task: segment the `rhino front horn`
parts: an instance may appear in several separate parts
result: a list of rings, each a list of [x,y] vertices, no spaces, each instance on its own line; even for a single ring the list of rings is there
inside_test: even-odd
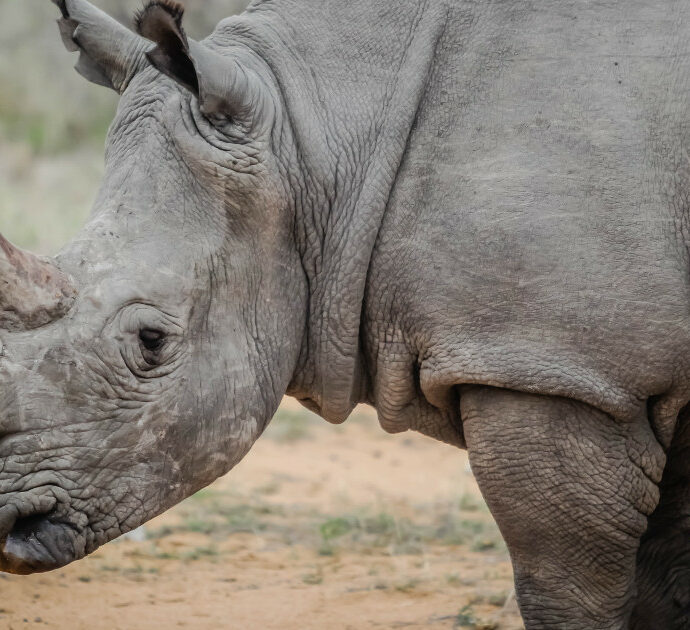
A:
[[[64,316],[71,308],[78,294],[67,276],[60,271],[52,262],[17,248],[0,235],[0,329],[16,331],[34,329],[49,323]]]

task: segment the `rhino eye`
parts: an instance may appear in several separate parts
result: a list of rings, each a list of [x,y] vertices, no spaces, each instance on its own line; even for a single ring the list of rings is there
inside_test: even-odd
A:
[[[118,311],[109,324],[109,333],[119,348],[120,354],[127,367],[136,376],[143,379],[149,379],[167,376],[180,365],[186,351],[185,336],[181,318],[163,311],[147,304],[133,303],[124,306]]]
[[[165,333],[161,331],[152,329],[142,329],[139,333],[139,339],[144,349],[150,352],[158,352],[164,344],[165,338]]]

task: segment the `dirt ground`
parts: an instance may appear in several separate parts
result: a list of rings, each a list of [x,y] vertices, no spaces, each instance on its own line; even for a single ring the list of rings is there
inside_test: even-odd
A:
[[[233,472],[128,537],[109,544],[91,556],[55,573],[24,577],[0,575],[0,628],[17,630],[30,627],[50,627],[68,630],[209,629],[351,630],[401,628],[464,628],[514,630],[522,627],[513,595],[511,570],[505,547],[479,494],[464,452],[412,433],[389,436],[378,427],[372,411],[362,408],[343,426],[333,427],[301,410],[296,403],[286,402],[271,426],[244,461]]]

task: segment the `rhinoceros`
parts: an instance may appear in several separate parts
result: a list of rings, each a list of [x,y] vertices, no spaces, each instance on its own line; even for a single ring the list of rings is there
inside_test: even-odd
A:
[[[226,19],[201,43],[185,36],[182,6],[170,0],[152,1],[138,14],[132,31],[84,0],[56,0],[65,46],[80,54],[77,68],[86,78],[122,94],[108,137],[104,180],[85,228],[55,258],[45,260],[0,240],[1,405],[0,570],[26,574],[61,567],[150,519],[231,469],[258,439],[286,393],[334,424],[344,421],[358,402],[371,404],[387,432],[414,430],[468,450],[473,471],[510,551],[520,609],[527,629],[690,629],[690,103],[690,4],[685,0],[510,0],[257,0],[242,15]]]

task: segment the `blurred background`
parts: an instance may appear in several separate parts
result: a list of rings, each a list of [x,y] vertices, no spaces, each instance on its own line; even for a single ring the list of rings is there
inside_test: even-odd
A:
[[[0,0],[0,147],[0,218],[3,232],[10,240],[41,253],[53,253],[72,236],[87,214],[102,172],[104,138],[117,104],[117,96],[110,91],[91,85],[72,70],[78,55],[66,51],[60,39],[55,22],[60,11],[48,0]],[[244,0],[187,0],[185,22],[189,36],[199,39],[209,34],[220,19],[242,11],[248,2]],[[134,11],[142,6],[141,0],[100,0],[95,3],[125,24],[131,24]]]
[[[412,433],[389,436],[379,428],[373,410],[362,407],[344,425],[332,427],[287,399],[266,433],[243,462],[227,476],[140,529],[61,571],[25,578],[0,574],[0,629],[32,626],[97,630],[168,628],[297,629],[439,628],[512,629],[522,628],[512,593],[512,577],[506,549],[473,480],[464,452]],[[102,175],[105,135],[117,104],[116,94],[86,82],[72,70],[77,55],[64,50],[56,28],[57,8],[47,0],[0,0],[0,230],[17,245],[52,255],[73,236],[85,220]],[[190,37],[203,38],[221,18],[243,10],[245,0],[187,0],[185,23]],[[96,4],[127,25],[140,0],[94,0]]]

